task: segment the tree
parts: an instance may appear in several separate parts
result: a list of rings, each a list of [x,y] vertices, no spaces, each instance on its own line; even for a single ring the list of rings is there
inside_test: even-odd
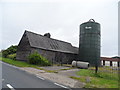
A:
[[[14,45],[11,46],[5,50],[0,51],[2,52],[2,56],[6,58],[8,55],[16,53],[18,45],[17,47],[17,45],[13,46]]]
[[[116,57],[111,57],[114,58],[120,58],[119,56],[114,56]]]

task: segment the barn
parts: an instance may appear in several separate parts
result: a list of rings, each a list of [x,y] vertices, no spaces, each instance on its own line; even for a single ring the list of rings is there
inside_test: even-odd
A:
[[[64,41],[63,41],[51,38],[51,35],[48,33],[44,35],[37,34],[29,31],[25,31],[18,45],[18,48],[16,58],[17,60],[28,61],[28,55],[36,51],[44,57],[51,61],[53,63],[61,63],[65,64],[70,63],[77,58],[78,52],[78,48],[71,45],[72,44]]]

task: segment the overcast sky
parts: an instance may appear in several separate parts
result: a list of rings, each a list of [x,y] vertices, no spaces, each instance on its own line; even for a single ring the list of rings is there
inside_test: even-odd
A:
[[[2,0],[0,4],[0,29],[1,31],[0,36],[2,36],[0,39],[0,43],[2,43],[0,47],[0,49],[5,49],[12,45],[17,45],[19,42],[25,30],[31,31],[39,34],[50,33],[52,38],[57,39],[64,41],[69,42],[74,46],[78,47],[79,45],[79,25],[87,21],[92,18],[97,22],[101,24],[101,56],[109,56],[109,57],[118,55],[118,1],[120,0]]]

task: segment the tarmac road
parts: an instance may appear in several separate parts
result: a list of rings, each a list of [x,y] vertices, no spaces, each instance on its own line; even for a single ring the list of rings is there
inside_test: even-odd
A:
[[[63,88],[68,89],[68,87],[64,86],[59,84],[45,79],[41,77],[35,76],[37,75],[30,74],[24,71],[23,71],[16,67],[2,62],[2,86],[3,90],[5,89],[3,88],[8,88],[12,90],[16,90],[18,88]]]

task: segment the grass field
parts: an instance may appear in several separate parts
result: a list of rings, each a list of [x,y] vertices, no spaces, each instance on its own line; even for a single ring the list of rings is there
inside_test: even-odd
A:
[[[111,73],[109,67],[100,67],[98,72],[96,75],[95,70],[91,69],[93,70],[89,69],[79,69],[81,70],[76,73],[76,74],[80,76],[81,77],[70,77],[72,78],[80,81],[86,83],[85,88],[118,88],[118,83],[119,77],[118,79],[118,74],[115,70],[115,72],[112,71]]]

